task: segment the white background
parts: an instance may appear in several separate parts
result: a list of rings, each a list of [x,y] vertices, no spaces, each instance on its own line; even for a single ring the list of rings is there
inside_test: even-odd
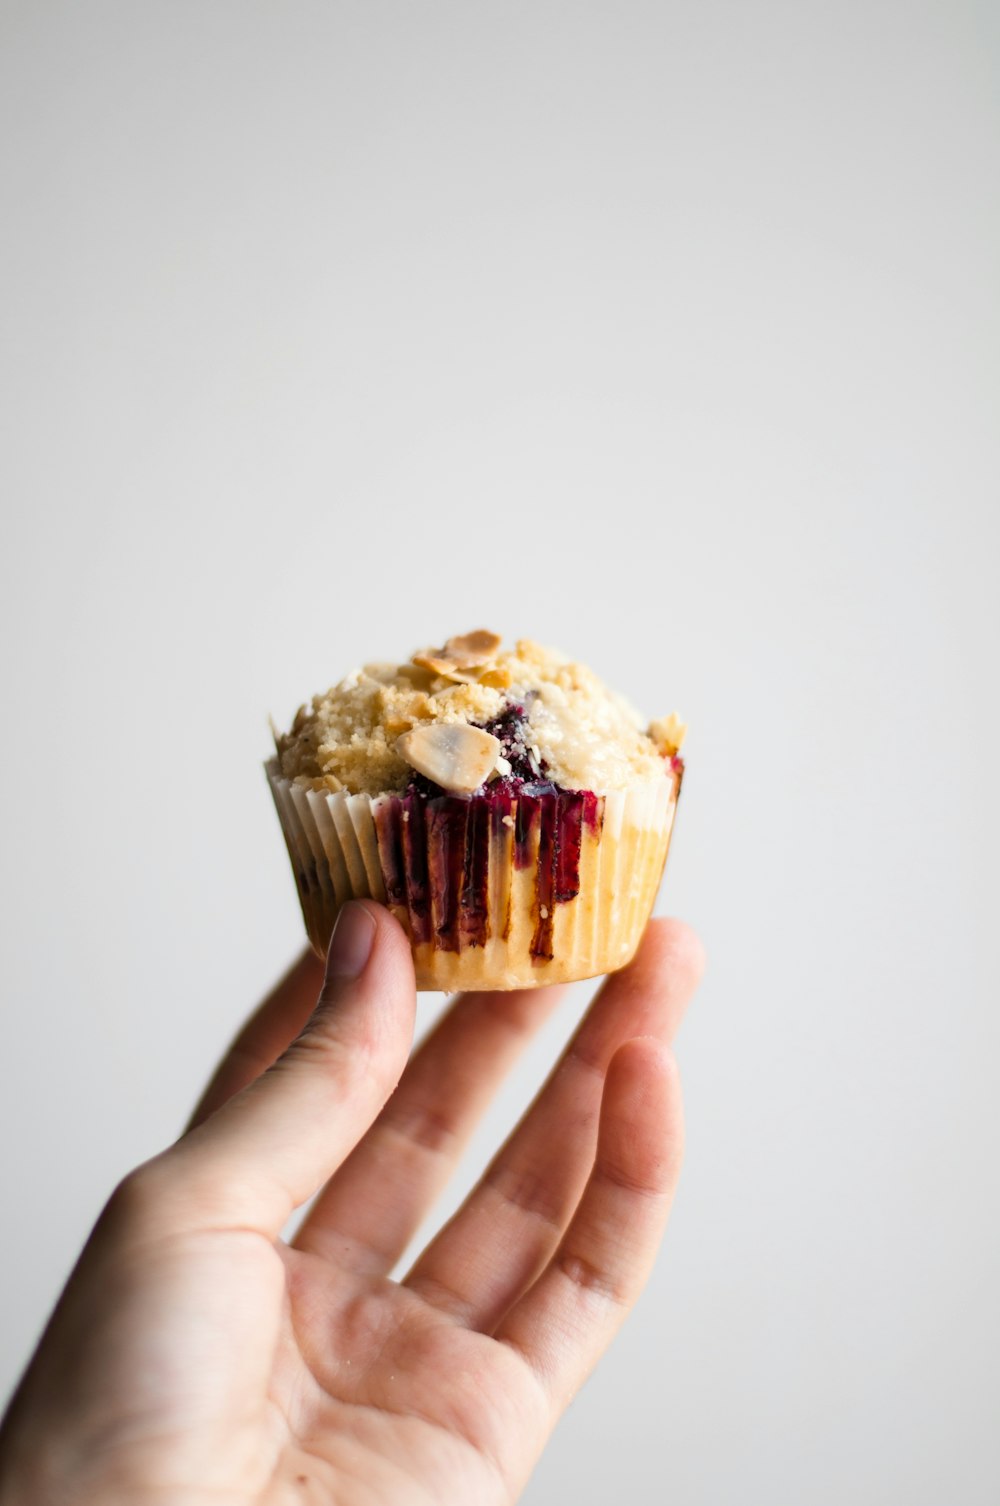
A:
[[[3,582],[2,974],[0,1391],[12,1385],[89,1226],[118,1176],[173,1137],[225,1040],[301,942],[293,884],[262,773],[268,724],[366,657],[390,657],[480,623],[556,644],[589,662],[651,715],[677,708],[691,723],[688,778],[660,907],[695,923],[711,955],[706,982],[679,1044],[689,1114],[689,1155],[674,1220],[652,1284],[632,1322],[559,1431],[525,1500],[696,1506],[994,1503],[1000,1498],[998,1247],[997,773],[1000,11],[990,0],[649,3],[47,3],[0,7]],[[539,1080],[585,997],[579,990],[496,1104],[461,1185]]]

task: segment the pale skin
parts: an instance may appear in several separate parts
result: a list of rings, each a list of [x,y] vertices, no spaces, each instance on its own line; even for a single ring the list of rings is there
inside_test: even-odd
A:
[[[557,988],[459,997],[408,1062],[415,1017],[414,980],[407,938],[386,910],[366,900],[348,908],[335,933],[328,973],[312,955],[303,956],[246,1025],[216,1073],[183,1138],[120,1184],[93,1231],[0,1431],[0,1506],[397,1506],[503,1506],[517,1499],[553,1428],[633,1306],[652,1267],[678,1179],[683,1137],[678,1080],[669,1046],[701,973],[701,945],[679,921],[652,921],[633,964],[606,980],[547,1082],[466,1201],[400,1280],[391,1277],[506,1070],[558,1000]],[[280,1237],[292,1213],[320,1193],[289,1243]]]

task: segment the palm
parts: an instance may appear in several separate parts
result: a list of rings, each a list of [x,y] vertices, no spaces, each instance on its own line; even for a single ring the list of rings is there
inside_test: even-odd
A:
[[[128,1310],[117,1314],[128,1321],[129,1339],[116,1369],[103,1372],[89,1406],[117,1414],[116,1477],[134,1503],[145,1498],[144,1482],[155,1482],[148,1498],[158,1501],[165,1486],[189,1506],[226,1499],[241,1503],[332,1502],[342,1500],[345,1479],[356,1485],[352,1501],[503,1503],[513,1499],[544,1438],[544,1396],[529,1367],[512,1348],[462,1326],[406,1287],[383,1278],[362,1279],[338,1270],[318,1255],[270,1243],[255,1234],[212,1233],[160,1259],[146,1247],[143,1260],[154,1269],[157,1293],[133,1282],[127,1265],[112,1276],[113,1289],[134,1291]],[[215,1334],[211,1354],[204,1354],[204,1311],[218,1308],[219,1282],[224,1271],[227,1313],[256,1315],[252,1327],[237,1321]],[[152,1361],[171,1386],[159,1384],[154,1397],[137,1393],[129,1378]],[[192,1426],[191,1391],[198,1392],[198,1425]]]
[[[630,968],[608,980],[545,1087],[454,1218],[435,1236],[402,1282],[390,1279],[506,1066],[555,1003],[556,990],[467,997],[456,1004],[412,1058],[388,1102],[405,1057],[413,1003],[408,947],[390,917],[379,911],[380,944],[391,963],[338,990],[305,1028],[319,983],[315,959],[304,959],[251,1021],[212,1082],[188,1135],[125,1181],[99,1223],[7,1419],[8,1450],[43,1502],[62,1485],[32,1451],[32,1419],[47,1413],[63,1440],[62,1454],[99,1461],[61,1500],[106,1506],[262,1506],[391,1503],[395,1506],[501,1506],[517,1497],[556,1419],[634,1302],[659,1240],[679,1161],[679,1108],[657,1045],[634,1037],[671,1038],[701,969],[697,945],[683,927],[660,922]],[[325,1183],[291,1244],[276,1233],[321,1181]],[[34,1499],[24,1489],[7,1497],[0,1449],[0,1503]]]
[[[295,1318],[283,1330],[271,1394],[289,1434],[277,1476],[262,1497],[267,1503],[303,1499],[287,1487],[313,1485],[315,1501],[337,1500],[345,1478],[364,1484],[355,1500],[500,1503],[513,1500],[544,1439],[544,1395],[529,1367],[514,1350],[491,1337],[465,1329],[406,1288],[383,1280],[367,1283],[342,1279],[316,1258],[293,1251],[287,1256],[291,1289],[300,1288],[306,1312],[316,1305],[329,1315],[323,1331],[310,1330],[304,1342],[294,1336]]]

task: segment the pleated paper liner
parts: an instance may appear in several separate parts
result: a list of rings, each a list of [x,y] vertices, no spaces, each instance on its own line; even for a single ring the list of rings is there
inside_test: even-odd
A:
[[[308,789],[281,776],[275,759],[266,768],[296,880],[307,933],[316,953],[324,955],[338,910],[349,898],[370,897],[388,905],[411,938],[418,989],[445,991],[529,987],[596,976],[623,966],[632,957],[653,906],[667,854],[680,780],[678,773],[601,796],[582,791],[550,791],[537,794],[433,798],[353,795]]]

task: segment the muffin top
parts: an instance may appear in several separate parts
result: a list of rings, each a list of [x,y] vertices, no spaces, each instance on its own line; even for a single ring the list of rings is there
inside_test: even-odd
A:
[[[679,763],[677,756],[686,729],[674,714],[649,724],[587,667],[525,638],[506,651],[499,636],[484,629],[449,638],[443,647],[419,650],[404,664],[372,663],[354,671],[296,713],[290,732],[274,735],[282,775],[315,788],[373,796],[402,793],[409,787],[464,796],[499,781],[524,787],[547,786],[607,793],[644,779],[661,778]]]

